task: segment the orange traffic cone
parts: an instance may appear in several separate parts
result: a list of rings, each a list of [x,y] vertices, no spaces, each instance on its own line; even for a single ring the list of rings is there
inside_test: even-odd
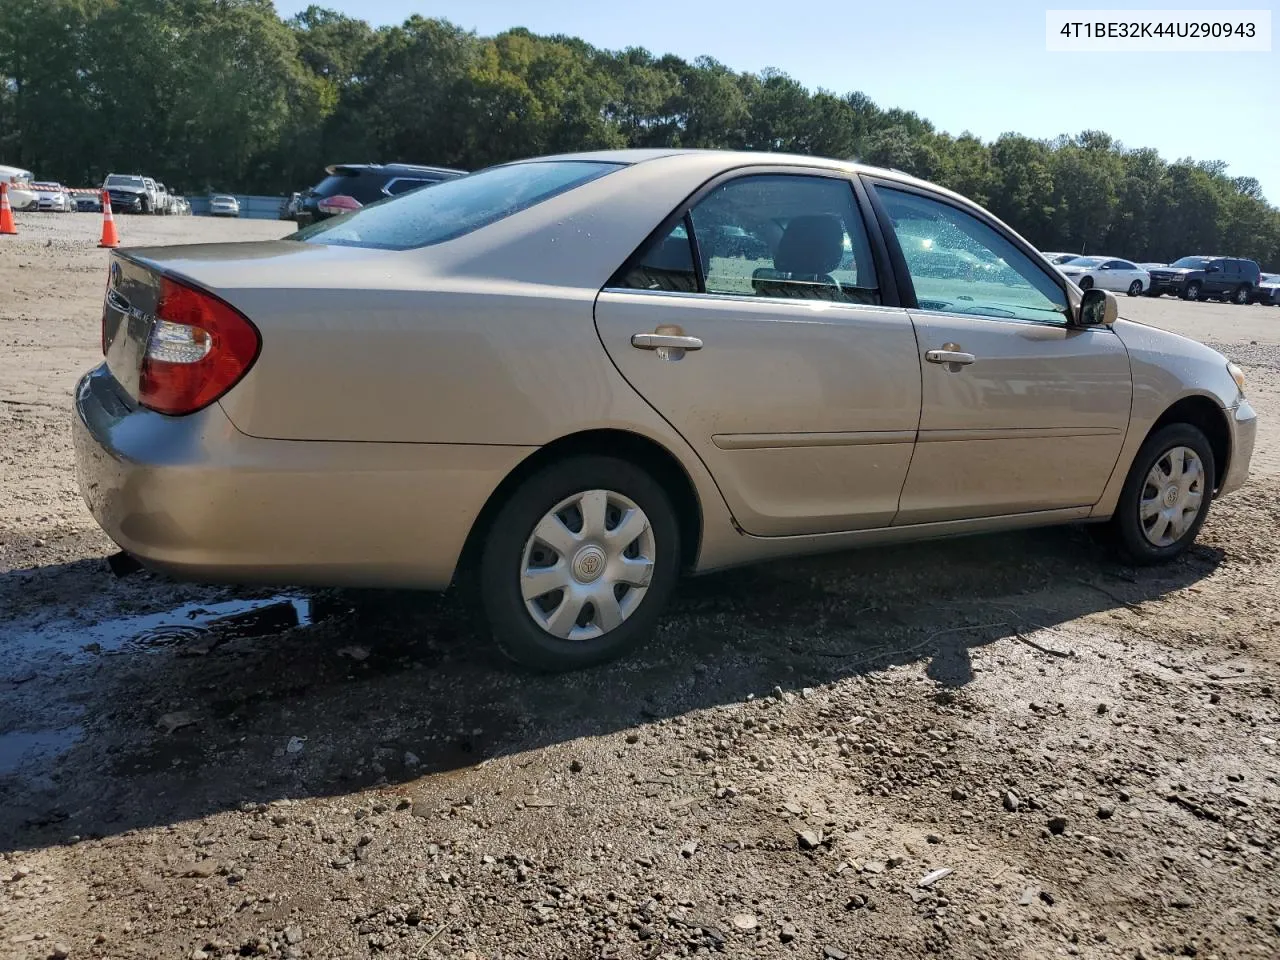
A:
[[[102,236],[99,244],[99,248],[114,248],[120,246],[120,240],[116,230],[111,209],[109,193],[103,189],[102,196],[103,211],[104,215]]]
[[[15,222],[8,196],[8,184],[0,181],[0,235],[16,235],[17,231]]]

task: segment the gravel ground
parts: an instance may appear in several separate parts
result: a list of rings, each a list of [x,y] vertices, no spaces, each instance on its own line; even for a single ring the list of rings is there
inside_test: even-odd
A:
[[[636,659],[568,677],[526,677],[497,662],[449,597],[338,592],[275,594],[176,584],[145,573],[117,580],[104,560],[113,550],[81,506],[72,475],[67,412],[75,376],[96,361],[104,260],[93,215],[18,215],[20,235],[0,242],[0,748],[0,958],[127,957],[663,958],[702,955],[833,958],[1258,957],[1280,956],[1280,650],[1280,549],[1280,309],[1122,298],[1122,313],[1206,339],[1245,364],[1264,424],[1249,486],[1216,506],[1198,544],[1181,563],[1150,571],[1121,567],[1081,529],[1048,530],[789,562],[689,581],[655,643]],[[121,217],[127,244],[280,236],[286,223]]]

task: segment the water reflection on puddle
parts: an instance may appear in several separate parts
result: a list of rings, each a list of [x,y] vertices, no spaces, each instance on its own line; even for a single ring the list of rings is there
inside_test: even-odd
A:
[[[296,595],[278,595],[257,600],[234,600],[209,604],[194,603],[159,613],[106,619],[90,626],[66,623],[54,623],[20,633],[3,646],[6,653],[27,656],[36,654],[95,655],[187,645],[200,652],[229,639],[270,635],[301,626],[310,626],[318,617],[312,598]]]
[[[0,734],[0,776],[11,773],[28,763],[58,755],[70,748],[82,736],[83,728],[77,725],[60,729],[35,731],[17,731]]]

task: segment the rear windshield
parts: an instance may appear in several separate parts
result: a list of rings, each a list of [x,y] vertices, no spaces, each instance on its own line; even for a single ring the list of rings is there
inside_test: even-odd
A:
[[[109,175],[106,181],[106,186],[131,186],[140,187],[144,186],[143,178],[139,176],[117,175]]]
[[[586,161],[536,161],[494,167],[373,204],[353,213],[320,222],[290,235],[293,239],[328,244],[401,250],[448,241],[500,220],[617,170],[622,164]]]

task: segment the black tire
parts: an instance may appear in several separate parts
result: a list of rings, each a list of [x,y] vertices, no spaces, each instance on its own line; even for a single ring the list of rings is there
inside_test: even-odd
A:
[[[146,215],[151,213],[151,206],[149,200],[144,196],[140,201],[140,214]]]
[[[1134,280],[1130,285],[1127,292],[1128,296],[1133,297],[1137,297],[1143,292],[1143,288],[1141,280]]]
[[[496,513],[482,545],[474,590],[496,646],[509,658],[536,671],[558,672],[582,668],[618,658],[651,636],[669,601],[680,573],[680,533],[675,511],[664,489],[643,469],[628,461],[605,456],[581,455],[553,463],[526,479]],[[589,640],[560,639],[536,622],[527,607],[519,585],[526,543],[541,520],[562,501],[576,493],[598,489],[620,494],[629,499],[647,515],[654,542],[653,570],[648,587],[637,606],[616,628]]]
[[[1248,284],[1242,284],[1234,293],[1231,299],[1236,305],[1245,305],[1249,304],[1251,297],[1251,291]]]
[[[1080,280],[1079,284],[1080,290],[1089,290],[1094,286],[1094,282],[1092,278],[1087,275]]]
[[[1193,301],[1199,301],[1202,297],[1202,284],[1198,281],[1191,281],[1184,286],[1183,299]]]
[[[1118,548],[1127,560],[1136,565],[1151,565],[1172,562],[1187,550],[1194,541],[1207,515],[1216,483],[1216,466],[1208,439],[1200,429],[1189,424],[1177,423],[1161,428],[1146,440],[1133,462],[1121,493],[1111,525],[1115,534]],[[1176,447],[1186,447],[1194,451],[1203,464],[1205,475],[1201,482],[1202,497],[1198,513],[1184,534],[1177,541],[1165,546],[1158,546],[1147,537],[1140,516],[1140,503],[1148,474],[1159,460]]]

